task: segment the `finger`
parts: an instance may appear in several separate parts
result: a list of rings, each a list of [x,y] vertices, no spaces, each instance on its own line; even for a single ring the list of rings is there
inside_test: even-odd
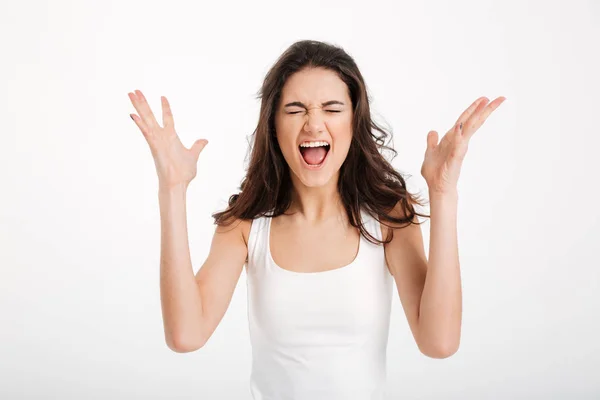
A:
[[[135,90],[134,95],[135,93],[134,102],[134,106],[138,112],[141,118],[149,129],[155,129],[160,127],[143,93],[139,90]]]
[[[500,96],[488,104],[479,114],[476,120],[474,120],[469,132],[465,133],[470,137],[486,120],[493,111],[498,108],[501,103],[505,100],[505,97]]]
[[[480,101],[477,106],[472,113],[467,119],[466,121],[462,121],[463,123],[463,127],[461,131],[461,134],[466,137],[470,137],[476,130],[474,127],[477,123],[482,112],[488,104],[489,100],[490,99],[484,98],[484,100]]]
[[[456,122],[456,124],[464,123],[474,112],[481,102],[487,100],[487,98],[485,97],[480,97],[471,104],[459,117]]]
[[[161,96],[162,110],[162,115],[163,127],[169,127],[174,128],[174,121],[170,105],[166,97],[165,96]]]
[[[208,140],[204,139],[200,139],[195,142],[194,143],[191,149],[197,159],[204,148],[208,143]]]
[[[502,96],[500,96],[490,103],[487,106],[482,112],[480,118],[480,123],[479,125],[483,124],[490,114],[502,104],[506,98]]]
[[[149,133],[147,127],[144,123],[140,118],[140,117],[135,114],[130,114],[130,116],[138,127],[144,136],[147,137],[148,133]]]
[[[439,140],[438,133],[435,131],[430,131],[427,136],[427,150],[433,149],[438,143],[438,138]]]

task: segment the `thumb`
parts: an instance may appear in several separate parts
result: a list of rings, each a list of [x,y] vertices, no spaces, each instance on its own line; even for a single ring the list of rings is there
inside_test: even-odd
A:
[[[208,140],[204,139],[200,139],[196,141],[195,141],[190,150],[191,150],[195,157],[198,158],[201,152],[208,143]]]
[[[438,133],[435,131],[430,131],[427,136],[427,149],[433,149],[438,143]]]

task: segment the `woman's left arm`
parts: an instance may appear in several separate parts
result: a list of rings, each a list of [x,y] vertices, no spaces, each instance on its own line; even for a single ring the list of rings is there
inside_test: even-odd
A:
[[[438,145],[438,135],[436,131],[429,132],[427,139],[427,147],[421,173],[429,186],[430,212],[430,235],[429,258],[425,259],[422,233],[419,225],[413,224],[395,231],[393,240],[386,247],[386,260],[389,268],[394,277],[402,305],[405,311],[413,335],[421,352],[433,358],[447,358],[458,350],[460,341],[462,316],[462,296],[457,235],[457,205],[458,201],[457,184],[461,166],[467,151],[469,139],[488,117],[506,98],[500,97],[491,102],[485,97],[481,97],[463,112],[454,125],[444,136]],[[397,217],[402,216],[398,207],[394,212]]]

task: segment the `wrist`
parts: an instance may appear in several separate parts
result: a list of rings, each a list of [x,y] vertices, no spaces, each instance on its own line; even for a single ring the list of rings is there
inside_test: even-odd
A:
[[[188,193],[187,192],[187,185],[183,184],[184,183],[181,183],[177,184],[168,185],[164,184],[159,184],[159,188],[158,191],[160,196],[166,196],[170,197]]]
[[[430,190],[429,193],[429,199],[437,202],[438,201],[456,201],[458,198],[458,192],[455,188],[451,190],[441,191],[434,191]]]

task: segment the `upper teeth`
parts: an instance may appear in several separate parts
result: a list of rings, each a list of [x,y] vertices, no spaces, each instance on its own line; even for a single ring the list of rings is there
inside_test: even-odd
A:
[[[324,141],[316,141],[312,142],[305,142],[300,145],[300,147],[314,147],[325,146],[329,146],[329,143],[328,143]]]

